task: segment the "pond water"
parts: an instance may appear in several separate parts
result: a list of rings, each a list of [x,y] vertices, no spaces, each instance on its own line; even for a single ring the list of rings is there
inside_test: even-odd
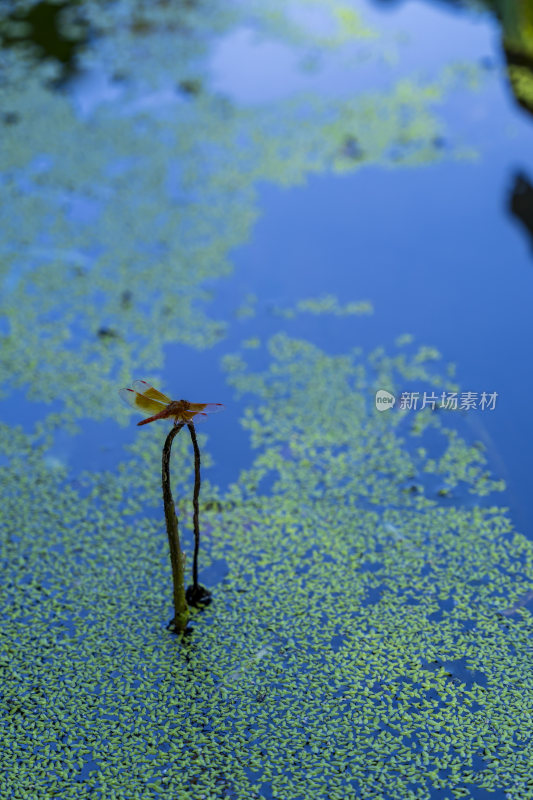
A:
[[[222,3],[206,0],[151,4],[122,0],[109,4],[41,1],[0,5],[0,217],[0,377],[2,618],[0,708],[7,757],[2,798],[364,798],[531,798],[531,656],[533,512],[530,500],[533,377],[529,368],[533,338],[533,6],[525,0],[374,0]],[[141,377],[173,397],[225,403],[225,412],[202,425],[201,580],[213,591],[213,604],[193,616],[191,630],[183,640],[165,628],[172,613],[172,586],[160,492],[160,453],[168,423],[137,428],[117,392]],[[189,442],[177,436],[171,471],[188,569],[192,544],[192,464]],[[392,409],[378,410],[378,393],[395,397]]]

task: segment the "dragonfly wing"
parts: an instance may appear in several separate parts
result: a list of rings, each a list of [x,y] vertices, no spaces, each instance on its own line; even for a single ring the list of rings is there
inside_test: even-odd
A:
[[[151,399],[156,400],[166,405],[171,402],[171,398],[160,392],[144,380],[135,380],[132,385],[134,390],[140,394]]]
[[[215,413],[219,412],[224,410],[224,405],[219,403],[189,403],[189,409],[193,412],[203,412],[204,414]]]
[[[208,415],[202,412],[197,412],[190,416],[188,422],[196,424],[204,422],[208,419]]]
[[[152,415],[159,413],[164,409],[167,403],[157,401],[137,392],[132,389],[124,388],[119,391],[120,397],[128,404],[140,412]]]

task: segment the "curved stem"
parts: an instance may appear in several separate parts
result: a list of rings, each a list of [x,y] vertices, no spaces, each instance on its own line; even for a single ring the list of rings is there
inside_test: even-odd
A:
[[[184,425],[184,423],[180,423],[172,428],[165,441],[162,454],[162,486],[165,516],[169,546],[173,580],[174,618],[174,629],[178,632],[183,632],[187,625],[189,612],[185,594],[184,571],[184,559],[180,545],[178,522],[170,484],[170,460],[172,444],[175,437]]]
[[[193,595],[197,597],[199,592],[198,575],[198,559],[200,540],[199,517],[199,497],[201,484],[200,465],[200,452],[197,440],[195,428],[193,423],[189,423],[188,426],[193,446],[195,459],[195,478],[193,499],[194,521],[194,549],[192,573],[193,579]]]

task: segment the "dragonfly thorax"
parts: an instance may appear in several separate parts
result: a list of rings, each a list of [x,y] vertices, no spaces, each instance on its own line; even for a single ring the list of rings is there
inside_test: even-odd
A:
[[[185,418],[186,413],[189,409],[189,402],[183,399],[176,401],[172,401],[168,405],[166,410],[169,416],[173,416],[178,417],[181,419]]]

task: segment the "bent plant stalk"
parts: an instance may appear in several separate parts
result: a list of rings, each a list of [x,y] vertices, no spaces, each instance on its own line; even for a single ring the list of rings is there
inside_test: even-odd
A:
[[[185,592],[184,569],[184,557],[181,550],[177,517],[170,484],[170,460],[172,444],[175,437],[185,424],[180,422],[172,428],[165,441],[162,454],[162,485],[165,517],[168,537],[173,580],[174,620],[173,619],[174,630],[178,633],[184,632],[188,623],[189,613]]]
[[[204,587],[199,585],[198,578],[198,559],[200,540],[199,515],[199,497],[201,485],[201,479],[200,468],[201,464],[200,453],[194,425],[191,421],[188,425],[194,452],[195,460],[195,476],[193,500],[194,545],[193,564],[192,569],[193,585],[187,589],[187,599],[193,605],[197,605],[208,604],[211,599],[211,593]]]
[[[195,459],[195,478],[193,500],[194,545],[193,564],[192,570],[193,582],[193,591],[196,596],[198,590],[198,561],[200,534],[199,527],[199,496],[201,484],[200,465],[200,453],[195,430],[193,423],[189,423],[188,426],[193,446]]]

